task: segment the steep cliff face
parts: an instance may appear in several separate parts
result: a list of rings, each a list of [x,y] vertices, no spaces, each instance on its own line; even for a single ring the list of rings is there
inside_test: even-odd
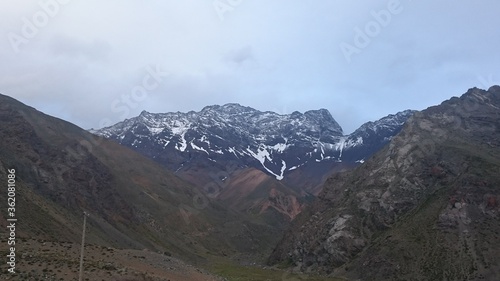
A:
[[[500,275],[500,252],[496,251],[500,246],[500,109],[500,87],[495,86],[486,91],[473,88],[459,98],[454,98],[415,114],[407,122],[400,133],[384,148],[354,171],[340,174],[328,179],[317,201],[309,208],[299,215],[269,259],[270,263],[285,263],[303,271],[315,271],[365,280],[493,280]]]

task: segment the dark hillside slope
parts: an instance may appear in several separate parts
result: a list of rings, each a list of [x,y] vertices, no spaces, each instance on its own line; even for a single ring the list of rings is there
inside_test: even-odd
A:
[[[319,198],[314,204],[299,215],[269,259],[271,264],[282,263],[303,271],[314,271],[361,280],[498,280],[500,273],[500,190],[500,86],[495,86],[486,91],[475,88],[470,90],[459,98],[454,98],[416,114],[407,121],[402,130],[388,145],[355,170],[334,176],[327,181]]]
[[[267,238],[277,236],[267,225],[257,225],[209,200],[195,188],[153,161],[119,144],[93,135],[70,123],[48,116],[9,97],[0,95],[0,182],[7,183],[7,169],[15,169],[17,178],[17,216],[19,220],[17,235],[21,238],[36,238],[51,241],[65,241],[78,243],[81,234],[82,214],[84,210],[89,212],[87,239],[89,243],[122,248],[147,249],[168,252],[190,261],[202,261],[211,255],[221,256],[235,253],[264,251],[269,248]],[[0,194],[0,209],[7,210],[6,191]],[[3,228],[6,224],[5,212],[1,211],[0,223]]]

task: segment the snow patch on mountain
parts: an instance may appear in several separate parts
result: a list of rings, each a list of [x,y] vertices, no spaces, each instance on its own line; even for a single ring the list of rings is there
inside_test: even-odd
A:
[[[284,173],[286,169],[287,166],[285,161],[283,160],[282,159],[282,164],[281,171],[280,175],[277,177],[275,178],[278,180],[282,180],[284,177]]]
[[[280,153],[283,153],[284,151],[288,146],[286,143],[278,143],[278,144],[268,147]]]
[[[193,143],[194,140],[190,142],[191,147],[196,150],[198,150],[204,152],[208,155],[210,155],[209,152],[202,147],[200,147]]]
[[[185,151],[187,147],[187,143],[185,137],[185,131],[181,133],[180,138],[180,142],[176,144],[176,149],[183,152],[184,151]]]

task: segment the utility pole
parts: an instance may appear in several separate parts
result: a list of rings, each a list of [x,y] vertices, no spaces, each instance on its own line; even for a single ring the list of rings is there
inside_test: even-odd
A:
[[[84,248],[85,239],[86,223],[86,218],[88,215],[85,211],[83,212],[84,216],[83,229],[82,236],[81,249],[80,262],[79,277],[79,281],[82,281],[83,275],[83,266]]]

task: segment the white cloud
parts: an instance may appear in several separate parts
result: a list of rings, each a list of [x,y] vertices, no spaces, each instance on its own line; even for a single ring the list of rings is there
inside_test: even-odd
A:
[[[348,133],[363,123],[406,108],[422,109],[482,83],[477,77],[500,76],[498,69],[500,61],[498,28],[500,21],[496,14],[500,7],[498,1],[491,0],[478,2],[466,1],[459,3],[449,0],[438,2],[400,0],[403,11],[395,16],[349,64],[338,46],[343,42],[352,42],[356,27],[363,27],[373,20],[373,12],[385,9],[391,0],[365,3],[344,0],[307,2],[301,1],[243,1],[220,20],[211,1],[96,1],[68,1],[31,40],[16,55],[7,37],[10,32],[21,33],[24,18],[31,18],[41,8],[37,1],[8,1],[0,2],[0,90],[49,114],[61,117],[87,128],[96,126],[102,118],[117,118],[110,108],[111,103],[141,83],[148,66],[160,65],[170,76],[130,113],[137,114],[144,109],[154,112],[200,110],[204,105],[237,102],[262,110],[285,109],[290,112],[321,108],[327,108]]]

